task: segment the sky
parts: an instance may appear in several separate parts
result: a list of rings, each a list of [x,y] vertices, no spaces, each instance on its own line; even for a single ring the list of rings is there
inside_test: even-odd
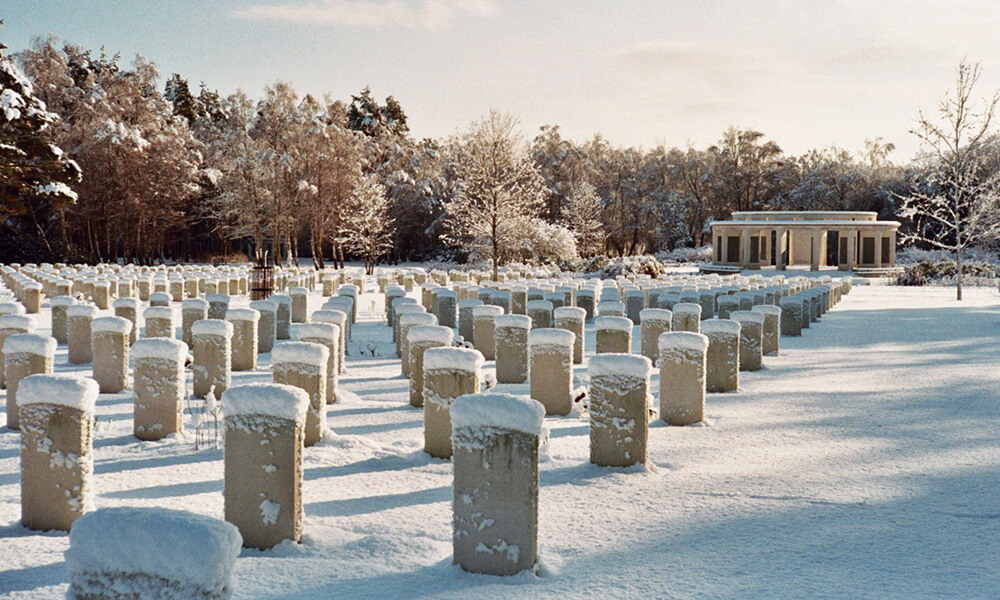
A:
[[[740,2],[716,0],[296,0],[108,0],[2,0],[0,38],[14,52],[29,47],[35,37],[52,34],[67,42],[120,54],[126,64],[138,53],[156,62],[163,80],[176,71],[197,88],[200,81],[226,95],[240,89],[257,98],[274,81],[289,81],[298,92],[347,100],[368,85],[379,100],[391,94],[401,103],[416,137],[443,137],[459,132],[492,109],[515,114],[529,140],[542,125],[558,125],[563,136],[581,142],[599,133],[616,145],[650,148],[660,145],[703,148],[717,142],[729,126],[757,129],[792,155],[835,145],[855,152],[877,135],[897,146],[890,159],[905,164],[920,148],[911,130],[921,109],[931,114],[954,83],[955,68],[963,58],[983,65],[977,97],[991,96],[1000,86],[1000,4],[994,0],[765,0]]]

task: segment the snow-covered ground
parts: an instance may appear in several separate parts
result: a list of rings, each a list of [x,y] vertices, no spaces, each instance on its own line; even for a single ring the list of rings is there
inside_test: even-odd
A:
[[[234,573],[235,598],[842,598],[998,598],[1000,592],[1000,297],[995,289],[967,289],[965,302],[955,302],[953,288],[858,287],[800,338],[782,338],[782,355],[766,358],[764,371],[741,374],[741,392],[708,396],[706,425],[674,429],[652,421],[648,470],[601,468],[589,465],[587,416],[545,419],[551,437],[540,468],[540,573],[503,578],[467,574],[451,565],[451,464],[422,453],[422,412],[407,405],[407,381],[400,374],[376,294],[363,295],[340,403],[329,407],[330,438],[304,452],[305,540],[266,551],[243,550]],[[132,401],[127,393],[99,397],[95,441],[96,506],[158,506],[222,517],[222,450],[195,449],[193,437],[141,443],[132,436]],[[0,428],[0,595],[5,598],[61,598],[69,578],[63,561],[68,535],[28,531],[19,525],[19,433]],[[236,374],[234,383],[270,380],[268,354],[254,373]],[[67,364],[65,346],[58,348],[56,372],[81,371]],[[49,332],[48,309],[39,318],[39,333]],[[500,385],[499,390],[526,394],[527,386]],[[577,384],[583,383],[586,365],[576,367]],[[323,302],[317,294],[310,299],[313,311]],[[588,326],[588,350],[593,352],[593,330]]]

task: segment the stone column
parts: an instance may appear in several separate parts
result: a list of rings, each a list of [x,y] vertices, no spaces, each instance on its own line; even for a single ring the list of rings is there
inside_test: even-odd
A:
[[[146,338],[137,341],[131,350],[134,367],[134,434],[138,439],[146,441],[159,440],[169,435],[183,431],[182,417],[184,399],[186,394],[185,362],[189,348],[181,341],[170,338]]]
[[[423,361],[424,433],[424,450],[433,457],[449,459],[452,455],[450,407],[455,399],[466,394],[474,394],[479,392],[480,382],[479,374],[484,362],[482,354],[476,350],[451,347],[435,347],[425,351]]]
[[[258,326],[258,345],[257,349],[258,353],[270,353],[274,347],[277,337],[277,314],[279,306],[276,302],[269,300],[256,300],[249,303],[250,308],[257,311],[260,315]]]
[[[471,572],[495,575],[512,575],[534,567],[537,560],[538,508],[538,448],[544,409],[538,402],[507,395],[474,394],[462,396],[454,402],[451,409],[454,447],[453,522],[454,563]]]
[[[19,382],[17,399],[21,429],[21,520],[24,527],[36,530],[69,530],[76,519],[93,508],[91,483],[93,476],[92,442],[95,403],[99,392],[97,383],[92,380],[63,375],[40,374],[28,376]]]
[[[192,327],[195,322],[208,318],[208,303],[200,298],[193,298],[182,301],[181,309],[182,319],[182,340],[190,346],[193,346]]]
[[[134,298],[118,298],[113,304],[113,309],[116,316],[125,318],[131,322],[132,326],[129,332],[129,345],[134,344],[139,337],[138,314],[140,303],[138,299]]]
[[[624,467],[647,462],[647,447],[651,366],[651,361],[643,356],[620,354],[602,354],[591,358],[588,366],[590,418],[590,462],[602,466]]]
[[[91,324],[98,311],[93,305],[79,304],[67,307],[68,357],[69,364],[86,364],[92,362],[92,341]]]
[[[632,321],[624,317],[618,317],[600,316],[593,320],[596,332],[595,350],[596,354],[609,353],[622,353],[627,354],[631,353]]]
[[[6,415],[8,428],[15,430],[19,429],[19,408],[17,402],[18,383],[23,379],[33,374],[49,374],[53,372],[56,341],[51,337],[24,333],[8,336],[2,346],[4,363],[3,370],[6,386]]]
[[[231,595],[231,574],[240,551],[241,541],[238,530],[232,525],[221,520],[184,511],[158,508],[115,507],[99,509],[82,516],[74,522],[65,558],[70,577],[69,598],[80,599],[124,600],[139,598],[172,598],[209,599],[226,598]],[[142,560],[147,556],[156,558],[150,561]]]
[[[216,319],[204,319],[195,322],[192,327],[193,357],[192,363],[193,383],[193,392],[195,397],[205,399],[211,392],[216,399],[221,399],[223,392],[231,386],[231,354],[233,327],[231,323]]]
[[[740,324],[740,371],[755,371],[762,369],[762,331],[764,320],[764,315],[760,313],[751,311],[737,311],[731,314],[731,319]]]
[[[483,305],[472,308],[473,331],[472,340],[474,348],[480,352],[486,360],[496,360],[495,319],[505,314],[502,307],[491,305]]]
[[[575,334],[574,345],[573,364],[582,364],[584,355],[584,337],[586,315],[586,311],[581,308],[568,306],[564,306],[554,310],[554,324],[555,328],[569,331]]]
[[[700,330],[701,312],[701,308],[700,304],[678,302],[673,306],[672,313],[672,330],[676,332],[683,331],[698,333]]]
[[[291,323],[308,323],[308,296],[309,290],[304,287],[293,287],[290,292],[291,300]]]
[[[575,335],[571,331],[549,328],[532,329],[528,337],[530,394],[532,399],[539,401],[546,408],[546,414],[565,415],[571,412],[573,403],[572,392],[573,375],[572,364],[573,348]]]
[[[528,335],[531,325],[531,318],[525,315],[503,315],[494,317],[494,324],[496,371],[497,383],[525,383],[528,379]]]
[[[783,252],[783,248],[790,248],[790,244],[786,244],[784,239],[786,231],[783,227],[776,230],[776,245],[775,250],[777,271],[785,271],[787,266],[784,253]]]
[[[767,355],[777,355],[779,352],[780,320],[782,311],[779,307],[767,305],[762,305],[753,307],[752,311],[762,314],[764,318],[762,325],[762,354]]]
[[[422,408],[424,400],[423,396],[424,382],[423,356],[427,349],[437,347],[448,347],[453,343],[454,331],[450,328],[431,325],[418,325],[410,328],[407,334],[407,340],[409,360],[409,380],[410,384],[409,395],[410,406]]]
[[[649,359],[653,365],[657,364],[659,354],[658,339],[661,334],[671,331],[673,314],[670,310],[650,308],[640,312],[641,330],[641,355]]]
[[[553,306],[551,302],[544,300],[531,300],[527,302],[526,308],[527,314],[532,319],[532,329],[545,328],[550,328],[552,325]]]
[[[660,416],[662,420],[672,425],[689,425],[703,421],[706,389],[706,353],[709,346],[709,338],[703,334],[690,332],[672,332],[662,334],[659,339],[660,355]]]
[[[110,316],[97,318],[92,321],[93,379],[98,382],[100,393],[117,393],[129,386],[129,333],[133,325],[127,318]]]
[[[731,320],[714,318],[702,322],[701,333],[708,338],[709,343],[706,355],[706,391],[712,393],[738,391],[739,379],[740,323]]]
[[[292,329],[293,339],[300,341],[323,345],[328,349],[329,353],[326,372],[326,404],[334,404],[337,400],[337,393],[339,370],[338,360],[339,350],[339,327],[331,323],[306,323],[302,324],[293,324]]]
[[[303,389],[309,396],[310,404],[304,427],[304,446],[309,447],[320,441],[326,428],[326,407],[327,400],[326,383],[329,365],[329,349],[323,344],[301,342],[281,342],[275,345],[272,355],[272,372],[275,383],[290,385]]]
[[[258,322],[261,314],[255,309],[229,309],[226,314],[226,320],[232,324],[233,328],[231,363],[231,371],[244,371],[256,369],[258,349]]]
[[[144,337],[149,338],[175,338],[174,313],[173,308],[161,306],[152,306],[143,311],[143,319],[145,324],[144,333]]]
[[[813,229],[809,230],[811,254],[810,270],[815,271],[819,270],[819,266],[821,262],[820,249],[821,233],[817,230]]]
[[[223,397],[225,436],[224,481],[225,519],[237,526],[243,539],[243,546],[268,549],[287,539],[298,541],[303,533],[302,460],[305,421],[309,402],[309,395],[300,388],[277,384],[239,385],[227,390]]]
[[[52,336],[56,339],[59,344],[67,344],[67,321],[66,310],[68,306],[75,304],[75,300],[72,296],[66,295],[56,296],[50,301],[52,320]]]

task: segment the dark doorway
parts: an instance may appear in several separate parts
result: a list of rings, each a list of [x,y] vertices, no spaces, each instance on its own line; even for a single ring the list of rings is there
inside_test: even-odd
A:
[[[875,241],[873,237],[864,237],[862,240],[862,252],[861,263],[865,265],[873,265],[875,261],[874,253],[875,249]]]
[[[883,265],[890,263],[891,254],[890,245],[890,238],[886,237],[881,237],[881,261]]]
[[[726,263],[740,263],[740,236],[728,236],[727,240]]]

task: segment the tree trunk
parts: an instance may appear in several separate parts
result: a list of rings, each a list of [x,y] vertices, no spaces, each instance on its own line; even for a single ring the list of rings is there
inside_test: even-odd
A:
[[[957,263],[957,276],[956,285],[957,297],[957,301],[962,301],[963,264],[962,259],[962,251],[958,250],[956,253]]]

